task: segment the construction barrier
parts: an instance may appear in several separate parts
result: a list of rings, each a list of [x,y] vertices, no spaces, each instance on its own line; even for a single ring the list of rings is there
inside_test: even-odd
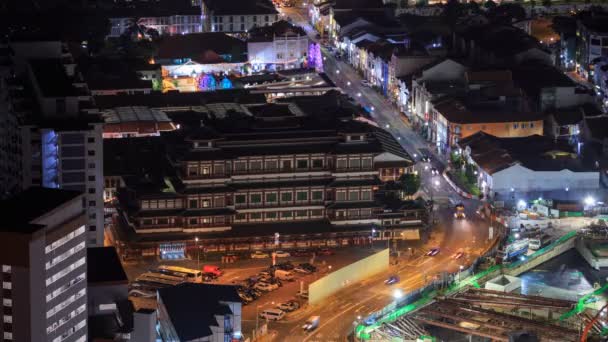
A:
[[[351,285],[359,281],[389,269],[389,248],[384,250],[335,271],[320,279],[310,284],[308,289],[309,293],[309,304],[316,304],[347,286]]]

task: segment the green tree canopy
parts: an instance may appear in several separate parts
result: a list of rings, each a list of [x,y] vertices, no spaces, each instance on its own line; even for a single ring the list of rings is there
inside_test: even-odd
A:
[[[399,182],[400,183],[404,193],[406,196],[410,196],[414,194],[419,190],[421,183],[420,176],[416,174],[410,173],[406,173],[408,174],[404,174],[400,177]]]

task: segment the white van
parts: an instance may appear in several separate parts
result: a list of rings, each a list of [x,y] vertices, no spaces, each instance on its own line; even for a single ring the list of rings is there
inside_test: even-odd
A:
[[[268,320],[272,320],[276,321],[280,320],[285,316],[285,312],[279,309],[266,309],[260,313],[260,317],[265,319]]]

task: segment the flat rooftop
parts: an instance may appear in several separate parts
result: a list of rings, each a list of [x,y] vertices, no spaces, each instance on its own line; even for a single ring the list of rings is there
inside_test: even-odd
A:
[[[3,217],[0,221],[0,231],[7,232],[20,232],[26,234],[30,234],[42,228],[42,226],[29,223],[32,221],[61,206],[79,196],[81,193],[77,191],[73,191],[38,187],[32,187],[7,200],[0,201],[0,217]]]
[[[121,264],[117,253],[115,247],[95,247],[93,248],[87,248],[87,276],[88,284],[92,285],[114,283],[121,283],[128,284],[128,279]]]

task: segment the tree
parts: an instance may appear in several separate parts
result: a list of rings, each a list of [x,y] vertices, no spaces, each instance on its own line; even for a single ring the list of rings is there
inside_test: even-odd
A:
[[[464,6],[457,0],[448,0],[443,10],[442,14],[443,18],[447,24],[451,27],[455,27],[458,20],[463,14],[464,10]]]
[[[490,11],[494,10],[497,6],[495,2],[491,0],[487,0],[484,4],[484,8],[489,11]]]
[[[411,196],[419,190],[421,182],[419,175],[411,173],[407,173],[402,175],[399,180],[405,196]]]
[[[465,173],[466,178],[470,185],[474,185],[477,184],[477,171],[475,167],[473,165],[469,164],[466,166]]]
[[[493,17],[497,20],[502,22],[506,24],[509,24],[514,21],[518,21],[522,20],[526,18],[526,12],[522,5],[515,3],[504,3],[491,10],[488,14]]]

